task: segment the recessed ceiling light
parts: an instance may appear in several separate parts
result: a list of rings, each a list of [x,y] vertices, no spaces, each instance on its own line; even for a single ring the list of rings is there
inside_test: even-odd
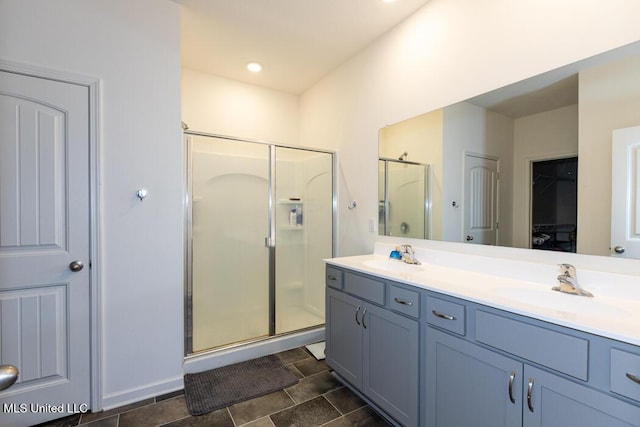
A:
[[[259,63],[255,62],[251,62],[247,64],[247,69],[252,72],[256,73],[261,71],[262,67]]]
[[[395,1],[396,0],[383,0],[384,3],[391,3]]]

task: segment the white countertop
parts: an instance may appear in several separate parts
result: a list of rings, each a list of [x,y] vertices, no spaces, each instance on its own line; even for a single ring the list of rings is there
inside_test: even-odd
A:
[[[456,253],[445,251],[414,247],[417,259],[422,263],[417,267],[387,257],[394,246],[386,243],[376,243],[374,254],[326,259],[327,263],[426,289],[525,316],[640,346],[640,276],[602,272],[578,267],[577,277],[582,288],[594,294],[594,298],[564,294],[550,289],[557,284],[556,278],[559,273],[556,263],[543,263]]]

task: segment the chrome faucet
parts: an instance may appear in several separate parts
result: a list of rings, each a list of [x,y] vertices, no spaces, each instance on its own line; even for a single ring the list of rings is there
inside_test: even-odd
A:
[[[401,261],[405,263],[418,265],[422,263],[415,258],[415,255],[411,246],[411,245],[406,244],[400,246],[401,257]]]
[[[578,283],[575,266],[563,263],[558,265],[561,273],[557,278],[559,285],[552,288],[552,290],[570,294],[591,297],[593,297],[593,294],[581,288]]]

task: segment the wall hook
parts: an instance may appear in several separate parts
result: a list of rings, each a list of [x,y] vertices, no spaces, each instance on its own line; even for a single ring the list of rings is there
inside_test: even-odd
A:
[[[146,189],[140,189],[136,192],[136,196],[140,199],[138,200],[143,201],[143,199],[147,197],[148,193]]]

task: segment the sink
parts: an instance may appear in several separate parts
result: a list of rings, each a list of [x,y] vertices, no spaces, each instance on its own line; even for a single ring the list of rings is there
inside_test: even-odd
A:
[[[614,305],[599,301],[597,296],[592,298],[588,297],[567,294],[551,290],[551,286],[547,289],[498,288],[494,290],[497,295],[509,300],[525,304],[559,311],[568,313],[579,314],[583,313],[592,316],[617,318],[624,317],[628,317],[630,313],[621,308]]]
[[[408,264],[398,260],[384,259],[375,259],[373,260],[369,260],[362,262],[365,266],[384,271],[398,273],[411,273],[423,271],[422,265]]]

